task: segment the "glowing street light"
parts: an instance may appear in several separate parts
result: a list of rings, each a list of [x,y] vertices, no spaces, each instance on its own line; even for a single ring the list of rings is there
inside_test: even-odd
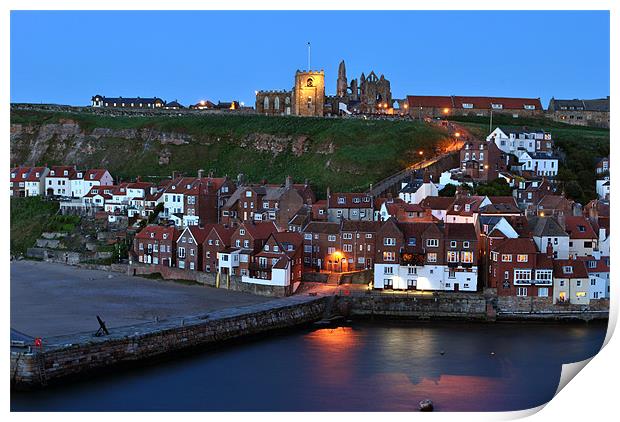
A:
[[[423,155],[423,151],[421,150],[417,153],[421,156]]]
[[[461,133],[460,135],[460,132],[457,132],[453,135],[457,138],[460,137]]]
[[[444,108],[443,111],[443,112],[446,116],[449,112],[451,110],[448,108]]]

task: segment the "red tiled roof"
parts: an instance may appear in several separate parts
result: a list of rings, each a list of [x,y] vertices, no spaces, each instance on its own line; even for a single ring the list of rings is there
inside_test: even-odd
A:
[[[597,235],[589,221],[585,217],[581,216],[566,216],[565,219],[565,230],[569,235],[570,239],[593,239],[597,238]]]
[[[46,168],[47,167],[31,167],[27,177],[26,181],[32,182],[36,182],[40,181],[40,180],[43,175]],[[38,172],[38,177],[37,175]]]
[[[244,223],[243,226],[252,237],[256,240],[264,240],[268,238],[272,234],[278,231],[275,225],[270,221],[267,222],[251,223]]]
[[[452,197],[430,196],[424,199],[420,204],[422,208],[434,210],[446,210],[451,207],[456,198]]]
[[[455,108],[463,108],[463,104],[473,104],[473,108],[478,109],[491,109],[491,104],[501,104],[503,109],[525,109],[525,105],[534,105],[536,110],[542,110],[542,106],[539,98],[520,98],[498,97],[488,97],[466,96],[454,96],[453,99]]]
[[[12,168],[10,173],[15,175],[15,177],[11,177],[10,180],[12,182],[16,182],[25,181],[27,177],[30,167],[19,167],[15,168]]]
[[[105,169],[91,169],[84,172],[84,176],[83,179],[86,180],[96,180],[100,181],[102,177],[103,177],[107,170]]]
[[[588,278],[588,274],[585,263],[584,261],[576,260],[566,259],[564,260],[554,260],[553,264],[554,268],[554,278]],[[572,272],[567,272],[565,271],[567,267],[572,267]]]
[[[477,240],[477,236],[474,224],[464,223],[449,223],[444,225],[444,232],[446,239],[458,239],[469,240],[473,241]]]
[[[71,177],[75,174],[76,169],[72,166],[52,166],[48,175],[48,177]],[[63,172],[67,171],[67,175],[65,176]]]
[[[497,242],[491,247],[491,251],[500,253],[513,254],[536,254],[538,251],[535,242],[530,238],[507,238]]]
[[[151,239],[151,233],[155,234],[153,238],[159,240],[163,240],[163,233],[168,235],[167,239],[177,240],[178,232],[174,226],[169,226],[149,225],[145,227],[140,231],[136,234],[135,238],[140,239]]]
[[[596,259],[591,256],[580,256],[576,259],[586,262],[592,262],[592,261],[596,263],[594,268],[590,268],[586,263],[586,268],[589,273],[595,273],[610,272],[610,267],[607,263],[607,257],[601,257],[601,259]]]
[[[452,97],[450,96],[411,96],[407,96],[408,105],[412,109],[415,107],[424,107],[447,108],[453,108]]]
[[[223,225],[219,224],[214,224],[212,227],[211,232],[215,232],[219,237],[221,239],[225,246],[230,246],[231,242],[231,237],[232,235],[235,231],[236,230],[228,227],[224,227]]]

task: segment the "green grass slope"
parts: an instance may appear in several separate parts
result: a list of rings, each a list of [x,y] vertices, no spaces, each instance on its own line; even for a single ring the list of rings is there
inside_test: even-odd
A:
[[[419,160],[418,150],[425,150],[427,156],[443,143],[449,141],[447,132],[437,126],[409,121],[385,121],[350,119],[329,119],[248,115],[164,115],[153,117],[113,117],[84,113],[60,113],[12,110],[11,123],[38,128],[42,125],[70,120],[78,123],[87,135],[95,128],[152,130],[192,135],[193,141],[185,145],[171,145],[140,138],[130,140],[114,138],[87,139],[78,144],[73,138],[58,140],[52,139],[45,145],[35,144],[36,133],[21,136],[11,143],[12,163],[27,162],[34,147],[41,149],[36,160],[40,164],[76,164],[83,167],[102,166],[109,168],[114,176],[129,178],[137,176],[169,176],[174,169],[193,176],[197,169],[213,170],[216,175],[228,174],[232,177],[244,172],[250,181],[267,180],[278,184],[289,174],[298,182],[308,178],[321,195],[329,185],[332,190],[365,190],[371,184]],[[282,152],[258,151],[252,141],[258,134],[283,138],[290,137],[290,142]],[[305,152],[295,154],[291,145],[300,137],[305,137]],[[170,164],[160,165],[157,160],[163,150],[170,153]]]

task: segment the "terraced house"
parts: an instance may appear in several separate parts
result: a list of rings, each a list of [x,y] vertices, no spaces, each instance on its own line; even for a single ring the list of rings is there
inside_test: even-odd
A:
[[[381,226],[377,234],[376,253],[374,269],[374,288],[378,289],[462,291],[477,291],[478,241],[474,225],[458,223],[445,224],[435,223],[399,223],[394,219],[390,219]]]
[[[135,235],[133,246],[133,250],[131,256],[132,261],[153,266],[176,267],[176,240],[179,233],[175,227],[169,227],[154,225],[148,225]]]

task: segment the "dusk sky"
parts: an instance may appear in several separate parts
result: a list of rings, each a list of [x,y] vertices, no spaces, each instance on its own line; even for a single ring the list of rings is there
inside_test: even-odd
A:
[[[254,106],[254,91],[262,89],[291,89],[295,70],[307,68],[307,41],[312,45],[312,68],[326,70],[326,94],[334,95],[339,61],[345,59],[348,79],[373,71],[390,79],[394,99],[410,95],[474,95],[540,97],[546,109],[550,98],[600,98],[610,94],[610,39],[609,12],[560,11],[538,12],[331,12],[273,12],[269,11],[231,12],[202,11],[190,12],[94,12],[11,12],[11,101],[88,105],[92,95],[159,97],[188,105],[203,99],[214,101],[238,100]]]

